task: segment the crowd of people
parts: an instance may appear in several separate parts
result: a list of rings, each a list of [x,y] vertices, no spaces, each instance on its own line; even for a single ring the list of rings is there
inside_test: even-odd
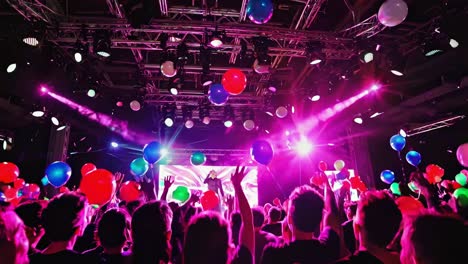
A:
[[[385,190],[369,190],[361,193],[358,202],[346,200],[345,190],[333,192],[327,180],[320,187],[313,184],[296,187],[285,201],[276,200],[261,207],[251,208],[240,184],[245,176],[245,168],[239,168],[230,176],[235,192],[233,204],[228,211],[222,214],[215,210],[203,211],[197,204],[197,197],[193,196],[186,204],[167,203],[164,195],[160,200],[123,203],[113,201],[99,208],[90,207],[84,194],[72,191],[57,195],[50,200],[34,200],[22,201],[15,209],[11,204],[3,203],[0,208],[0,263],[10,264],[41,263],[144,263],[183,263],[187,264],[214,263],[394,263],[412,264],[463,263],[466,256],[464,239],[468,234],[465,209],[448,192],[440,198],[438,186],[429,184],[419,172],[411,175],[421,191],[420,201],[423,207],[413,207],[401,203],[394,194]],[[418,197],[406,196],[416,201]]]

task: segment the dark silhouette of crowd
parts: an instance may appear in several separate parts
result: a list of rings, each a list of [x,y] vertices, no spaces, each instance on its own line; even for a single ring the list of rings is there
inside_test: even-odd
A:
[[[193,196],[185,204],[167,203],[164,196],[161,200],[126,202],[113,201],[98,208],[91,207],[83,194],[74,191],[58,194],[49,201],[39,200],[22,201],[18,206],[2,202],[0,209],[0,264],[63,263],[67,264],[82,263],[140,263],[145,264],[180,263],[189,264],[212,263],[367,263],[439,264],[446,263],[466,263],[466,240],[468,233],[466,222],[466,210],[449,192],[442,195],[417,172],[410,175],[421,191],[422,208],[410,210],[388,190],[370,190],[360,193],[359,200],[354,202],[341,192],[333,191],[327,180],[320,187],[312,184],[296,187],[283,203],[277,199],[261,207],[251,207],[240,184],[246,174],[245,168],[239,168],[230,176],[235,193],[228,210],[222,214],[215,210],[202,210],[198,205],[197,197]],[[409,195],[407,199],[418,199]]]

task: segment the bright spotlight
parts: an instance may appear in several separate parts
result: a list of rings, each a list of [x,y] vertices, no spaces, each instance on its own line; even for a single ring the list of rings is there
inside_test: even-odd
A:
[[[228,128],[229,128],[233,126],[233,122],[230,120],[226,120],[225,122],[224,120],[224,126]]]
[[[6,71],[8,72],[6,73],[11,73],[15,71],[17,67],[17,64],[16,63],[12,63],[8,65]]]
[[[36,110],[38,111],[33,111],[32,114],[34,117],[39,117],[37,118],[42,117],[45,115],[45,112],[41,110]]]
[[[4,140],[2,145],[3,149],[3,150],[7,150],[8,146],[8,144],[7,140]]]
[[[308,138],[302,137],[300,141],[297,143],[296,148],[297,153],[301,156],[306,156],[313,150],[313,146],[311,142],[306,139]]]
[[[33,46],[37,46],[39,44],[39,40],[38,42],[37,38],[33,37],[25,37],[24,39],[23,37],[23,42],[28,45]]]
[[[172,95],[178,95],[178,89],[174,87],[173,88],[169,88],[171,89],[169,90]]]
[[[43,94],[47,93],[48,92],[48,88],[44,86],[41,86],[40,88],[40,92]]]
[[[315,65],[321,63],[322,61],[322,60],[317,58],[317,59],[312,60],[310,63],[311,65]]]
[[[92,89],[89,89],[87,92],[87,96],[91,98],[97,97],[96,96],[96,90]]]
[[[53,125],[58,126],[60,123],[57,117],[51,117],[51,121]]]
[[[172,118],[168,117],[164,120],[164,124],[168,127],[172,127],[174,124],[174,120]]]
[[[397,70],[391,70],[391,73],[395,75],[396,76],[402,76],[405,75],[401,72]]]
[[[190,129],[194,127],[194,123],[192,119],[189,119],[185,121],[185,127],[188,129]]]
[[[291,110],[292,114],[296,113],[295,112],[295,107],[293,106],[292,105]]]
[[[363,119],[360,117],[355,117],[354,120],[355,123],[360,125],[363,124]]]
[[[119,144],[117,142],[113,141],[111,143],[111,147],[114,148],[118,148],[119,146]]]
[[[79,52],[75,52],[74,55],[74,60],[79,63],[82,61],[82,54]]]
[[[380,85],[376,84],[373,84],[370,89],[372,91],[376,91],[380,89]]]
[[[310,100],[314,102],[319,101],[321,97],[319,96],[321,95],[315,95],[311,97],[309,97]]]
[[[370,117],[370,118],[374,118],[379,116],[384,113],[382,112],[377,112],[373,113]]]
[[[214,48],[220,48],[223,44],[222,40],[221,39],[217,37],[213,37],[211,41],[210,42],[210,46],[212,46]]]
[[[400,128],[399,134],[403,137],[407,137],[407,134],[405,130],[401,129]]]
[[[169,153],[168,149],[164,148],[163,147],[160,151],[161,156],[163,156],[163,157],[167,155]]]
[[[449,41],[449,45],[453,48],[457,48],[459,46],[459,42],[458,41],[454,39],[450,39]]]
[[[366,63],[372,62],[374,59],[374,54],[372,52],[368,52],[366,53],[365,53],[363,57],[363,61]]]

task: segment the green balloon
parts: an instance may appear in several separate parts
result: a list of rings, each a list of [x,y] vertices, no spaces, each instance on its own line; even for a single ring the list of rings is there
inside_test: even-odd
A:
[[[467,177],[462,173],[460,173],[455,176],[455,181],[461,185],[462,186],[466,186],[467,182]]]
[[[468,206],[468,189],[466,188],[458,188],[454,193],[454,197],[456,198],[459,205],[459,206],[464,207]]]
[[[203,165],[206,161],[206,157],[204,153],[197,151],[198,152],[193,152],[191,156],[191,164],[196,166],[201,165]]]
[[[130,171],[134,176],[139,177],[145,175],[149,168],[149,164],[142,158],[138,158],[134,160],[133,160],[130,165]]]
[[[177,188],[173,191],[172,196],[173,199],[176,200],[177,200],[183,203],[187,201],[190,197],[190,192],[187,187],[183,186],[177,186]]]
[[[399,183],[394,182],[390,185],[390,189],[393,194],[397,195],[401,195],[400,186],[399,188]]]

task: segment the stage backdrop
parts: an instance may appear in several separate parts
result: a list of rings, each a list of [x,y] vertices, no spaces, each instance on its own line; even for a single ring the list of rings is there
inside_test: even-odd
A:
[[[234,166],[194,166],[172,165],[160,165],[159,178],[159,197],[164,187],[164,178],[167,176],[174,176],[175,181],[169,191],[167,198],[168,202],[172,201],[172,192],[179,186],[185,186],[194,192],[199,192],[201,193],[207,191],[207,184],[203,183],[211,170],[215,170],[218,174],[218,178],[221,179],[225,195],[229,194],[234,196],[234,191],[230,179],[231,174],[235,171],[236,167]],[[247,174],[242,183],[242,187],[249,202],[252,207],[258,205],[258,186],[257,182],[258,170],[256,166],[246,167]]]

